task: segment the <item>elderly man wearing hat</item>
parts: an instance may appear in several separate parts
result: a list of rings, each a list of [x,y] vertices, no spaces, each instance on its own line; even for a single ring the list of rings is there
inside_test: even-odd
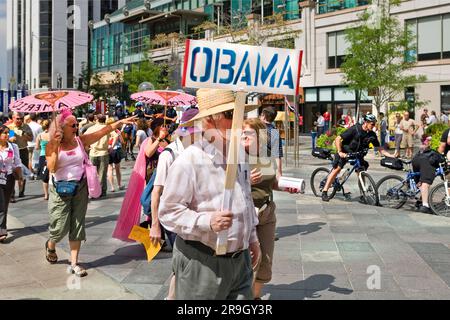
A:
[[[232,126],[233,110],[235,106],[235,97],[232,91],[213,89],[200,89],[197,94],[199,113],[186,126],[190,126],[195,120],[202,120],[203,130],[203,137],[185,150],[174,162],[167,177],[159,209],[159,218],[164,228],[177,234],[173,255],[173,269],[176,279],[176,300],[206,300],[211,299],[222,300],[253,299],[252,287],[253,275],[252,266],[258,263],[260,255],[260,247],[256,232],[257,220],[251,195],[249,164],[239,164],[232,197],[233,201],[231,212],[221,210],[225,187],[224,185],[227,165],[228,132]],[[218,233],[222,231],[228,231],[227,251],[225,255],[218,256],[215,251]]]

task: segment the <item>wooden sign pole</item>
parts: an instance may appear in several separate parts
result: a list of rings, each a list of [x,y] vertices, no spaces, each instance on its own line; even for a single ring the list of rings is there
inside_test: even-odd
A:
[[[246,97],[248,93],[239,91],[236,97],[230,141],[227,158],[227,166],[225,184],[225,188],[223,197],[222,210],[225,211],[232,211],[232,197],[236,180],[239,161],[239,154],[241,137],[240,132],[241,134],[244,118]],[[225,255],[227,252],[228,229],[219,233],[218,236],[216,246],[216,255]]]

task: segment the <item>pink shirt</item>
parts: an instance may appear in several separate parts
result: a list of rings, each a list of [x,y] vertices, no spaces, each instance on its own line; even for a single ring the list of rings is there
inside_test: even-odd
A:
[[[84,173],[84,156],[83,151],[77,140],[78,145],[75,149],[68,151],[59,150],[58,159],[58,168],[55,174],[55,181],[80,181]]]

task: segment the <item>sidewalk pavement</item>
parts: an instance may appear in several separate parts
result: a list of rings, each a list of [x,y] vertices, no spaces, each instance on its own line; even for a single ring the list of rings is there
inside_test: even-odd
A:
[[[318,164],[329,165],[327,161],[315,159],[305,147],[302,151],[300,168],[285,167],[285,175],[306,179],[308,188],[305,196],[276,192],[275,199],[277,206],[277,236],[281,239],[276,242],[273,269],[273,279],[264,289],[265,299],[450,299],[450,219],[413,212],[409,210],[395,210],[361,205],[354,201],[344,201],[338,196],[329,203],[323,203],[312,195],[309,186],[309,179],[312,171]],[[31,181],[27,185],[27,197],[11,205],[8,225],[11,236],[7,244],[0,244],[0,299],[162,299],[167,295],[171,268],[171,253],[160,253],[154,261],[148,264],[142,244],[126,243],[111,238],[123,200],[124,192],[110,193],[106,199],[90,202],[87,215],[87,242],[82,245],[80,259],[88,268],[89,275],[81,281],[81,290],[70,290],[74,285],[67,286],[68,247],[67,240],[58,245],[57,250],[61,264],[49,265],[44,256],[44,245],[47,235],[48,221],[47,202],[42,199],[41,182]],[[133,163],[123,163],[124,183],[128,182]],[[357,195],[356,180],[349,180],[350,191]],[[374,172],[375,178],[387,174],[384,168]]]

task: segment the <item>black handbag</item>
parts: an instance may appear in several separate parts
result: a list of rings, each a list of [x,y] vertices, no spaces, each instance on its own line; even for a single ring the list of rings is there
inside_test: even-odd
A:
[[[380,165],[387,168],[395,170],[404,170],[403,163],[400,159],[386,157],[380,161]]]
[[[316,148],[312,150],[312,156],[317,157],[315,158],[325,159],[329,159],[329,158],[331,155],[331,150],[322,148]]]

